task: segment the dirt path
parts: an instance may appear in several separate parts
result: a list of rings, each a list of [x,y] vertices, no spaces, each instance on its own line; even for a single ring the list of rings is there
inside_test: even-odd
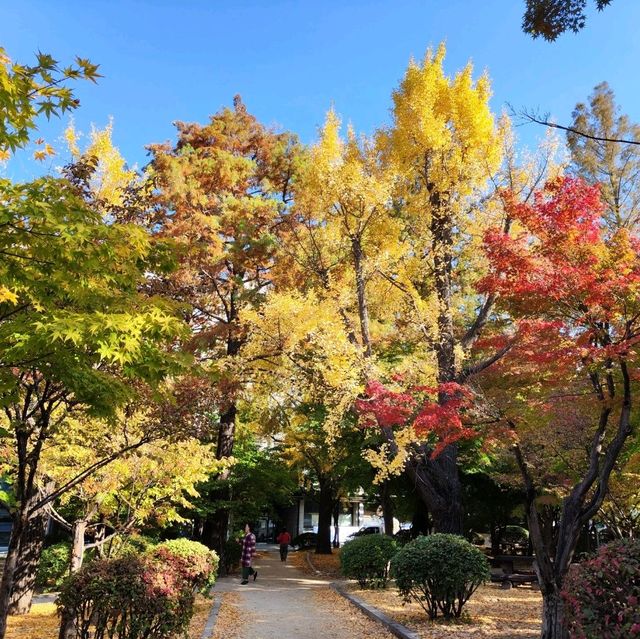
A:
[[[392,635],[380,625],[370,620],[336,593],[331,590],[328,583],[303,574],[293,566],[281,562],[276,549],[271,549],[253,563],[258,572],[257,580],[245,585],[240,585],[240,579],[236,577],[221,578],[214,588],[214,593],[230,593],[225,600],[233,601],[238,637],[249,637],[253,639],[361,639],[372,635],[378,639],[391,639]],[[224,628],[224,636],[230,636],[231,628]],[[223,619],[225,601],[219,619]],[[216,628],[214,636],[222,629]]]

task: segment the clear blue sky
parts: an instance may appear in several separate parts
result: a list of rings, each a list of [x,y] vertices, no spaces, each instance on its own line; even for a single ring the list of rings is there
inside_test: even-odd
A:
[[[640,1],[616,0],[600,14],[590,10],[587,28],[577,35],[567,33],[554,43],[533,40],[520,31],[524,0],[402,0],[394,1],[176,0],[14,0],[1,6],[0,43],[14,60],[28,63],[37,49],[51,53],[64,63],[77,54],[100,64],[103,76],[98,85],[82,84],[77,89],[83,107],[74,115],[78,128],[87,131],[91,123],[101,126],[113,115],[116,143],[130,163],[145,164],[145,144],[173,138],[172,120],[203,121],[240,93],[248,107],[261,121],[297,132],[303,141],[312,142],[328,108],[333,104],[345,121],[351,121],[357,130],[369,133],[388,120],[391,91],[398,83],[411,56],[421,58],[427,47],[446,40],[448,51],[446,67],[452,74],[471,58],[478,73],[486,69],[493,83],[493,108],[499,112],[506,103],[550,113],[560,122],[567,122],[576,101],[585,100],[595,84],[607,79],[615,92],[620,106],[636,121],[640,121],[640,91],[637,72],[640,59]],[[530,145],[540,131],[532,124],[519,130],[520,138]],[[50,136],[64,128],[60,123],[46,133]]]

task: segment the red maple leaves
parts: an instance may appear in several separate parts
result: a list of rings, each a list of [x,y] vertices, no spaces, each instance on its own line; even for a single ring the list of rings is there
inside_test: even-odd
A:
[[[507,213],[512,219],[512,233],[508,234],[497,228],[489,229],[484,235],[484,248],[488,263],[488,273],[478,282],[478,291],[496,297],[499,322],[475,343],[474,351],[485,356],[497,352],[508,342],[513,348],[491,369],[489,377],[497,375],[535,386],[561,384],[587,366],[607,365],[612,359],[628,356],[640,341],[640,240],[624,229],[609,231],[602,222],[603,206],[598,189],[577,178],[563,177],[551,181],[526,205],[506,195]],[[411,425],[420,439],[428,441],[435,457],[449,444],[479,434],[462,421],[473,402],[469,390],[457,383],[440,384],[437,388],[418,386],[395,392],[376,380],[367,383],[365,398],[358,401],[356,406],[364,426],[376,425],[384,429]]]
[[[436,457],[449,445],[461,439],[476,436],[475,431],[462,423],[462,414],[469,405],[471,397],[469,390],[454,382],[441,384],[436,388],[424,386],[413,386],[404,391],[392,391],[377,380],[372,380],[367,383],[365,393],[367,397],[356,402],[356,408],[361,416],[361,425],[366,426],[378,426],[384,428],[411,425],[420,439],[433,439],[432,457]]]

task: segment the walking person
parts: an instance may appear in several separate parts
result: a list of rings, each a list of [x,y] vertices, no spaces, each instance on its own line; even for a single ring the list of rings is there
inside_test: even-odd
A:
[[[252,575],[254,581],[257,579],[258,573],[252,566],[252,560],[256,553],[256,539],[254,534],[253,534],[251,525],[248,522],[245,526],[245,536],[242,543],[242,555],[241,559],[242,571],[242,579],[241,584],[246,585],[250,576]]]
[[[288,532],[286,527],[283,527],[282,532],[278,536],[276,540],[280,545],[280,557],[282,562],[286,562],[287,557],[288,553],[288,547],[291,542],[291,537]]]

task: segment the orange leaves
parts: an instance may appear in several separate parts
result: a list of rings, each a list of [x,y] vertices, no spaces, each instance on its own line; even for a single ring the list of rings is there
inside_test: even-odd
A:
[[[43,145],[42,148],[36,149],[33,153],[33,158],[39,161],[44,161],[48,157],[55,155],[56,153],[52,146],[50,144],[46,143],[41,138],[35,141],[37,142],[35,143]]]

